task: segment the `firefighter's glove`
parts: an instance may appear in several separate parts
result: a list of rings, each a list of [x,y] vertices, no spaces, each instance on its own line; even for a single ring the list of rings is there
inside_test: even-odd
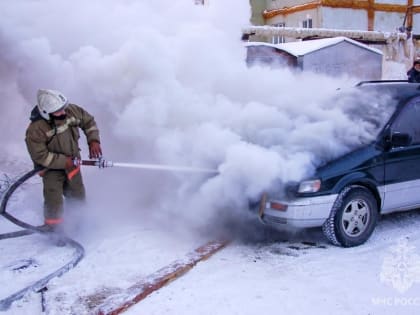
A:
[[[99,142],[97,141],[93,141],[89,143],[89,158],[93,159],[97,159],[101,157],[102,155],[102,150]]]

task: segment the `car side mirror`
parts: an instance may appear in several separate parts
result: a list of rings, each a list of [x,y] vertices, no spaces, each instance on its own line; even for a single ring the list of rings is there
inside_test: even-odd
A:
[[[391,147],[403,147],[408,146],[410,145],[412,141],[412,137],[408,134],[407,133],[393,132],[391,135],[390,143]]]

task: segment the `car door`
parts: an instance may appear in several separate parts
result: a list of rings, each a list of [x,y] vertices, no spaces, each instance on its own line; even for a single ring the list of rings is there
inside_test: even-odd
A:
[[[383,189],[384,197],[382,209],[382,213],[384,213],[414,208],[420,205],[420,97],[418,96],[408,101],[404,106],[397,117],[395,118],[390,127],[391,134],[396,132],[409,134],[411,138],[411,144],[407,146],[397,147],[393,147],[388,151],[384,153],[385,167],[385,180]]]

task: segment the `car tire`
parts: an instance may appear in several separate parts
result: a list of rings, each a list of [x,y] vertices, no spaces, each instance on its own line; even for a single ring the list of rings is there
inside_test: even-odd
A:
[[[372,194],[367,188],[360,186],[348,186],[338,196],[333,206],[329,217],[322,226],[323,232],[327,239],[337,246],[350,247],[361,245],[370,237],[375,227],[379,217],[377,204],[376,200]]]

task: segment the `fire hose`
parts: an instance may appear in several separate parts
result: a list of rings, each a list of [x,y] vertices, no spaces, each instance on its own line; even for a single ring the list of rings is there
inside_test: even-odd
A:
[[[49,274],[41,279],[18,291],[4,299],[0,300],[0,311],[6,311],[11,305],[15,301],[20,299],[30,292],[39,292],[43,293],[48,282],[54,278],[62,275],[77,265],[84,255],[84,248],[77,242],[65,236],[61,236],[62,240],[67,244],[75,249],[75,252],[71,261],[66,264],[62,267]],[[38,233],[44,235],[51,235],[52,232],[46,232],[40,228],[24,222],[18,219],[7,212],[6,209],[8,202],[14,191],[22,184],[41,170],[40,168],[35,168],[22,176],[10,186],[4,194],[0,207],[0,214],[13,223],[23,228],[24,230],[3,234],[0,235],[0,240],[3,239],[18,237]]]
[[[46,290],[46,286],[51,279],[59,277],[73,268],[79,263],[84,256],[85,252],[84,248],[77,242],[61,234],[60,238],[68,245],[74,248],[75,252],[72,259],[66,264],[48,275],[13,294],[4,299],[0,300],[0,311],[5,311],[9,309],[12,303],[22,298],[30,292],[35,292],[43,294]],[[16,225],[24,229],[23,230],[0,234],[0,240],[30,235],[34,233],[38,233],[42,235],[51,235],[55,232],[48,232],[38,227],[22,221],[10,214],[6,210],[9,199],[18,187],[26,181],[43,170],[43,167],[37,167],[28,172],[14,182],[5,192],[1,201],[0,208],[0,215]],[[172,171],[191,172],[195,172],[213,174],[218,174],[217,170],[201,168],[167,165],[151,164],[117,163],[100,158],[96,160],[88,160],[74,159],[73,161],[75,166],[95,166],[100,168],[115,167],[122,167],[146,169]]]

